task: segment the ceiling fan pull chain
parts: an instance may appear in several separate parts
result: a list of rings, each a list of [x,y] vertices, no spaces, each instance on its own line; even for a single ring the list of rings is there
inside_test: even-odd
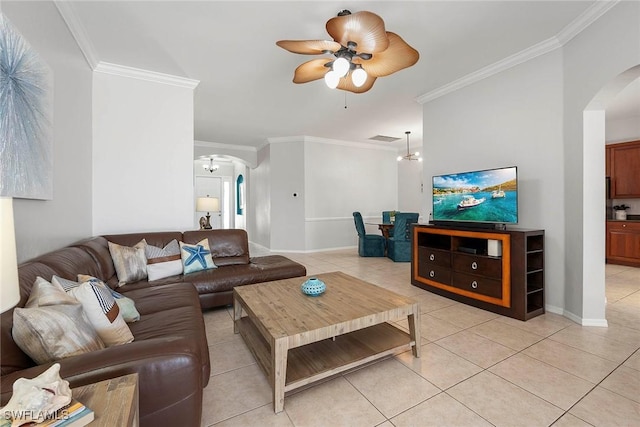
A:
[[[344,109],[347,109],[347,93],[346,91],[344,92],[345,102]]]

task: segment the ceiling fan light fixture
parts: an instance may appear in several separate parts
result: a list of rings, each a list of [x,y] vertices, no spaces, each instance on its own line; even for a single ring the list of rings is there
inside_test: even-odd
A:
[[[334,89],[337,87],[340,79],[340,77],[335,71],[331,70],[326,73],[324,77],[325,82],[329,88]]]
[[[333,62],[333,66],[332,68],[335,73],[340,77],[344,77],[348,72],[350,68],[350,63],[347,59],[343,57],[339,57]]]
[[[365,83],[368,76],[365,70],[361,67],[357,67],[352,73],[351,77],[354,85],[357,87],[360,87]]]
[[[294,73],[293,83],[306,83],[324,78],[329,87],[356,93],[364,93],[372,88],[377,78],[387,76],[415,64],[419,58],[419,53],[405,42],[401,37],[392,32],[386,31],[383,19],[374,13],[365,11],[353,13],[344,9],[336,16],[326,22],[325,27],[332,40],[277,40],[276,45],[292,53],[309,55],[326,54],[334,55],[335,59],[323,58],[307,61],[297,67]],[[366,71],[355,72],[363,62],[364,60]],[[338,83],[333,74],[327,73],[327,67],[337,74]],[[348,77],[348,73],[352,75],[351,80],[339,80]]]

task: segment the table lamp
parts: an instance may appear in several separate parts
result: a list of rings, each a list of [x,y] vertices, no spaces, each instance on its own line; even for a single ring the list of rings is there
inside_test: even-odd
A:
[[[207,197],[201,197],[197,198],[196,207],[196,211],[201,212],[207,212],[206,217],[200,217],[200,229],[212,229],[210,222],[210,212],[219,212],[219,199],[214,197],[209,197],[207,194]]]
[[[13,216],[13,207],[12,198],[8,197],[0,197],[0,300],[0,312],[4,312],[14,307],[20,300],[18,273],[14,225]]]

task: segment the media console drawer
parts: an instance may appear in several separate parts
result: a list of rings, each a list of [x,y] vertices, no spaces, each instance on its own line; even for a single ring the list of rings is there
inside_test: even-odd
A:
[[[421,260],[424,260],[433,265],[437,265],[447,267],[451,267],[451,252],[448,250],[444,250],[427,247],[419,247],[419,255]]]
[[[430,280],[445,284],[451,284],[451,269],[430,263],[422,263],[419,267],[419,275],[429,280]]]
[[[490,258],[486,256],[478,255],[470,255],[457,253],[453,253],[453,269],[456,271],[480,275],[498,279],[502,277],[502,260],[499,258]]]
[[[502,283],[500,280],[490,279],[485,277],[468,274],[453,272],[452,285],[457,288],[463,289],[467,291],[496,298],[502,298]]]

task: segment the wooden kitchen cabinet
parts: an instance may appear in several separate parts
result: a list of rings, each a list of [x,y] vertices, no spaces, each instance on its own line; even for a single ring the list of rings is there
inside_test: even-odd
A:
[[[606,259],[607,263],[618,264],[640,267],[640,222],[630,221],[607,221],[606,230]]]
[[[610,144],[606,146],[606,166],[607,174],[610,178],[611,191],[610,198],[615,199],[619,199],[640,198],[640,140],[614,144]]]

